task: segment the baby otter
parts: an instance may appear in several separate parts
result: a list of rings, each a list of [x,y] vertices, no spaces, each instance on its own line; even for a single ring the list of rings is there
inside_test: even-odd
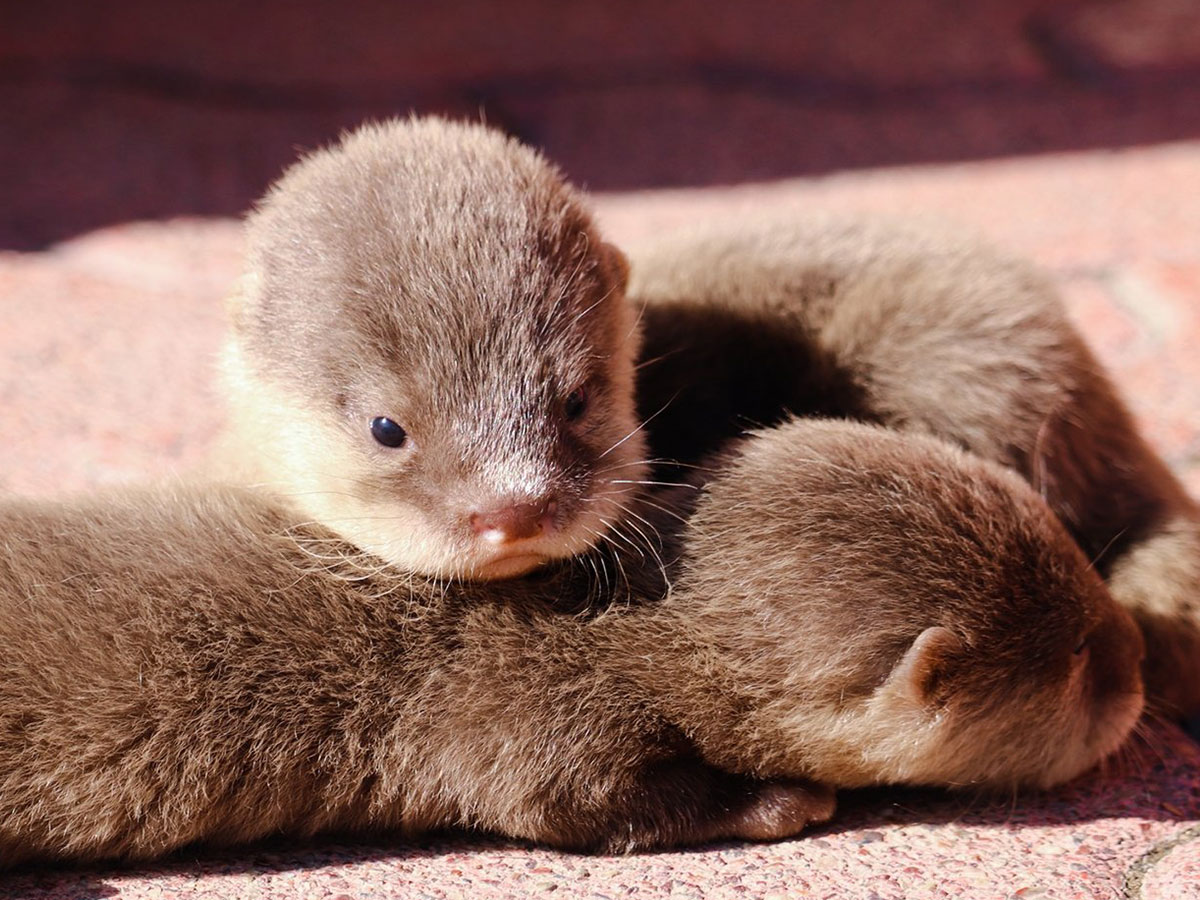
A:
[[[234,325],[223,363],[232,412],[223,465],[274,489],[306,515],[391,564],[430,575],[487,579],[520,575],[551,559],[573,556],[604,539],[645,472],[644,447],[633,401],[633,361],[640,343],[637,323],[624,297],[626,266],[621,253],[599,237],[581,197],[537,152],[484,127],[430,118],[367,125],[297,163],[270,190],[248,220],[247,268],[230,303]]]
[[[683,489],[648,495],[647,510],[662,507],[660,548],[674,587],[665,595],[658,563],[623,560],[642,599],[584,609],[603,548],[526,580],[453,583],[380,567],[265,493],[211,486],[134,491],[62,503],[10,502],[0,512],[0,865],[51,859],[147,858],[196,842],[232,843],[279,833],[392,829],[404,834],[445,826],[485,829],[562,847],[621,851],[729,838],[781,838],[831,815],[836,786],[896,782],[956,786],[1051,785],[1083,772],[1117,747],[1140,712],[1140,635],[1040,498],[1014,474],[931,439],[847,423],[795,421],[749,439],[701,494],[685,527],[670,531]]]
[[[1041,493],[1106,579],[1115,599],[1132,611],[1147,636],[1147,693],[1165,709],[1200,713],[1200,511],[1174,475],[1143,438],[1112,382],[1076,331],[1047,279],[975,239],[931,225],[815,216],[805,219],[725,223],[670,236],[633,253],[630,298],[644,305],[645,361],[638,388],[642,410],[661,413],[647,423],[652,454],[693,464],[746,427],[780,421],[789,412],[875,421],[902,430],[936,435],[1020,472]]]

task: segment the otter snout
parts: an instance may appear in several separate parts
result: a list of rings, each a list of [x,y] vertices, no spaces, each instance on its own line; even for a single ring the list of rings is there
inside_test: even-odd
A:
[[[468,517],[469,526],[481,539],[490,543],[503,544],[534,538],[554,530],[554,520],[558,505],[556,499],[542,498],[531,502],[503,503],[491,508],[471,512]]]

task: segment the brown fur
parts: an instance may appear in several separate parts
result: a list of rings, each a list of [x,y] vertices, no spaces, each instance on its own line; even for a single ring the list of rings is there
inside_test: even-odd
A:
[[[1045,278],[977,241],[935,226],[815,217],[809,220],[739,223],[673,236],[633,254],[631,298],[647,306],[645,359],[638,391],[654,454],[692,463],[749,425],[771,424],[790,412],[862,419],[904,430],[936,435],[1020,472],[1044,497],[1109,583],[1115,599],[1131,610],[1147,635],[1147,691],[1162,707],[1200,713],[1200,514],[1174,475],[1143,439],[1113,384],[1073,327]]]
[[[779,838],[832,814],[834,786],[897,782],[974,787],[1051,784],[1078,774],[1116,747],[1140,712],[1140,637],[1054,517],[1018,476],[938,442],[860,425],[801,421],[753,437],[702,494],[679,543],[668,526],[694,493],[679,488],[646,498],[645,517],[659,515],[661,560],[598,550],[522,580],[446,584],[389,570],[257,492],[212,487],[141,490],[58,504],[13,501],[0,512],[0,862],[155,856],[192,842],[235,843],[275,833],[466,826],[569,847],[626,850],[734,837]],[[622,573],[617,603],[588,604],[598,583]]]
[[[635,317],[624,298],[625,262],[620,253],[600,239],[579,194],[536,152],[484,127],[427,118],[365,126],[296,164],[274,185],[248,220],[247,270],[230,301],[233,327],[223,366],[232,409],[223,465],[245,480],[270,486],[304,514],[393,564],[428,574],[476,578],[507,577],[584,550],[604,536],[645,471],[643,442],[633,407],[633,362],[640,341]],[[482,538],[471,528],[472,515],[549,505],[544,532],[499,544]],[[408,432],[403,447],[387,448],[373,440],[368,425],[374,417],[390,417]],[[582,416],[570,417],[568,396],[582,386],[588,398]]]

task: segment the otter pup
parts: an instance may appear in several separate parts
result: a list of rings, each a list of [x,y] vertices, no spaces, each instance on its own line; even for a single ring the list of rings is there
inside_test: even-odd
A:
[[[0,513],[0,865],[51,859],[146,858],[195,842],[226,843],[325,830],[479,828],[564,847],[621,851],[729,838],[780,838],[831,815],[836,786],[902,782],[957,787],[1048,786],[1077,775],[1117,748],[1140,712],[1140,634],[1038,496],[1015,474],[929,438],[847,423],[795,421],[746,441],[702,492],[686,525],[672,532],[675,495],[646,496],[649,513],[660,507],[662,566],[627,553],[629,600],[587,606],[605,547],[524,580],[451,583],[382,567],[266,494],[230,487],[157,488],[60,503],[9,502]]]
[[[939,436],[1019,472],[1038,490],[1107,580],[1114,599],[1131,610],[1147,636],[1147,694],[1167,710],[1200,713],[1200,511],[1170,470],[1143,439],[1118,392],[1071,323],[1047,279],[978,241],[929,224],[819,218],[727,223],[667,237],[632,254],[630,298],[644,306],[645,351],[638,389],[644,414],[666,409],[647,423],[652,456],[694,463],[748,426],[777,422],[790,413],[846,417]]]
[[[298,162],[271,188],[248,219],[247,268],[231,299],[232,333],[222,363],[231,410],[221,466],[273,489],[302,513],[392,565],[431,575],[484,579],[517,576],[545,562],[574,555],[605,538],[645,472],[644,448],[633,400],[633,362],[639,343],[637,322],[624,296],[626,269],[622,254],[599,237],[581,196],[537,152],[487,128],[431,118],[370,124]]]

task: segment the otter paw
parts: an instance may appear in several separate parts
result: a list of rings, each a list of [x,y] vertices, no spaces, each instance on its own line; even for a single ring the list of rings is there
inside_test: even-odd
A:
[[[803,780],[780,780],[757,783],[753,789],[753,794],[742,808],[731,813],[728,821],[729,837],[747,840],[763,841],[776,840],[794,836],[810,824],[823,822],[831,819],[836,807],[835,791],[831,787]]]

